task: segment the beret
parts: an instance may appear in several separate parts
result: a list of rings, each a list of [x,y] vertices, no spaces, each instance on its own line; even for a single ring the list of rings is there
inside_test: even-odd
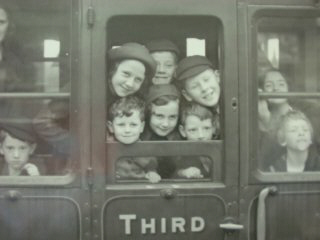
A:
[[[177,55],[181,54],[180,53],[180,51],[178,48],[174,43],[169,40],[165,39],[155,39],[157,40],[152,40],[146,44],[146,46],[149,50],[151,53],[157,51],[168,51],[173,52]]]
[[[116,48],[112,48],[108,53],[109,54],[108,56],[111,61],[119,60],[132,59],[137,60],[143,63],[147,69],[147,71],[151,73],[152,77],[154,76],[156,69],[157,65],[146,47],[140,44],[132,42],[128,43],[126,43],[121,46]]]
[[[181,60],[178,65],[176,70],[176,74],[177,80],[184,80],[188,78],[193,77],[199,74],[208,69],[213,67],[212,63],[205,57],[203,56],[196,55],[188,57],[187,57]]]
[[[33,126],[31,120],[29,121],[25,120],[27,121],[20,120],[22,121],[12,121],[4,123],[1,123],[0,128],[5,131],[9,133],[12,137],[19,139],[19,140],[27,142],[32,143],[36,142],[37,139],[36,134],[33,128]]]
[[[175,96],[178,98],[180,98],[180,94],[176,87],[172,84],[161,84],[159,85],[152,85],[149,89],[146,100],[147,103],[151,103],[152,102],[158,98],[162,96]]]

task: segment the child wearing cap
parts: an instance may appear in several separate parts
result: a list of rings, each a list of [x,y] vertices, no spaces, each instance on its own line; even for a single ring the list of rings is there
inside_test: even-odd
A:
[[[112,103],[114,99],[121,97],[125,97],[136,93],[146,85],[148,80],[153,78],[156,68],[156,64],[155,62],[149,53],[148,49],[142,45],[137,43],[126,43],[121,46],[116,48],[112,48],[108,53],[109,64],[110,64],[108,76],[108,102]]]
[[[206,57],[202,56],[195,55],[182,59],[178,65],[176,73],[178,82],[181,88],[181,91],[186,100],[190,102],[195,102],[203,106],[208,107],[213,107],[217,108],[220,96],[221,89],[220,88],[220,78],[218,72],[211,63]]]
[[[150,87],[146,100],[147,104],[147,112],[149,113],[148,120],[148,125],[142,137],[143,140],[159,141],[164,140],[180,140],[181,138],[178,132],[176,127],[178,122],[179,112],[180,94],[174,85],[170,84],[164,84],[160,85],[154,85]],[[175,170],[175,165],[174,161],[175,157],[165,157],[158,158],[158,166],[157,171],[162,178],[171,178]]]
[[[107,124],[109,130],[113,135],[116,140],[126,145],[134,143],[140,139],[140,134],[143,132],[145,124],[145,102],[135,96],[129,96],[119,99],[114,103],[113,103],[110,109],[110,119]],[[116,163],[116,177],[120,179],[140,179],[145,178],[152,182],[158,182],[162,178],[156,173],[157,163],[157,159],[150,157],[123,157],[125,158],[118,159]]]
[[[152,84],[170,84],[173,80],[177,66],[178,62],[178,57],[180,52],[177,46],[172,42],[166,39],[158,39],[148,42],[146,45],[150,52],[152,57],[156,61],[157,65],[155,76],[152,80]]]
[[[207,108],[195,103],[192,103],[187,105],[182,108],[179,129],[180,132],[183,137],[190,141],[204,141],[213,139],[217,136],[219,125],[218,116],[216,116]],[[180,159],[176,162],[177,168],[176,175],[181,178],[197,178],[210,177],[211,173],[211,161],[208,157],[200,156],[188,156]]]
[[[320,159],[318,155],[311,146],[312,146],[313,133],[313,128],[309,120],[304,113],[296,110],[292,110],[285,114],[282,118],[277,134],[279,144],[286,149],[285,153],[270,166],[270,172],[290,172],[319,171],[320,169]]]
[[[146,100],[147,104],[147,110],[149,114],[149,123],[148,127],[144,133],[143,140],[179,140],[179,135],[176,129],[177,124],[179,116],[179,112],[180,94],[174,85],[170,84],[164,84],[160,85],[154,85],[150,87]]]
[[[30,163],[31,157],[37,146],[35,133],[33,132],[32,125],[27,123],[6,123],[1,126],[0,135],[0,152],[4,159],[5,163],[2,169],[2,175],[17,176],[21,176],[25,175],[30,176],[39,176],[40,174],[38,168],[35,164]]]

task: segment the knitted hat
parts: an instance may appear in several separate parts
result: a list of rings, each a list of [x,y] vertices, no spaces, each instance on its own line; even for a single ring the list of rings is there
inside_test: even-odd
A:
[[[153,77],[155,73],[157,65],[146,47],[140,44],[132,42],[128,43],[126,43],[119,47],[111,49],[108,53],[109,55],[109,59],[112,61],[119,60],[132,59],[140,61],[144,64],[147,69],[147,71],[151,73],[151,77]]]
[[[178,81],[184,80],[188,78],[193,77],[197,75],[210,68],[214,68],[212,64],[206,57],[202,56],[195,55],[195,56],[186,57],[179,62],[176,72],[177,78]]]
[[[146,46],[149,50],[151,53],[157,51],[167,51],[174,52],[179,57],[180,51],[176,45],[172,42],[166,39],[154,39],[156,40],[152,40],[146,44]]]
[[[12,121],[4,123],[1,123],[0,128],[5,131],[9,133],[12,137],[19,139],[19,140],[27,142],[32,143],[36,142],[37,137],[32,125],[31,121],[23,120],[19,121]]]
[[[162,96],[175,96],[178,98],[180,98],[180,94],[176,87],[174,85],[170,84],[161,84],[159,85],[152,85],[149,89],[148,94],[146,100],[147,103],[151,103],[152,102],[158,98]]]

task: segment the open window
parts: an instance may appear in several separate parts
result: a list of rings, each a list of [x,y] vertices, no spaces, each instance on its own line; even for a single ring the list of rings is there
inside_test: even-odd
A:
[[[219,136],[215,140],[199,141],[188,141],[183,139],[178,130],[179,121],[177,120],[174,131],[179,135],[177,138],[166,140],[159,139],[143,140],[143,138],[136,142],[131,144],[124,144],[116,140],[113,134],[107,128],[106,135],[106,144],[107,168],[108,176],[111,176],[111,182],[126,183],[130,182],[135,183],[140,182],[154,182],[148,176],[150,163],[155,162],[157,166],[152,170],[161,176],[161,182],[179,182],[192,181],[221,182],[223,177],[223,123],[223,95],[221,94],[218,110],[219,120]],[[129,42],[135,42],[147,46],[150,41],[157,39],[167,39],[174,43],[180,51],[178,61],[187,56],[198,55],[205,56],[219,69],[221,64],[222,34],[222,24],[218,18],[205,16],[128,16],[115,16],[109,19],[106,26],[106,30],[107,50],[118,47]],[[179,177],[178,170],[187,169],[187,166],[197,168],[200,172],[192,177]],[[107,56],[106,61],[106,75],[107,87],[111,84],[110,77],[110,73],[112,66]],[[112,91],[107,91],[107,112],[109,113],[114,100]],[[143,100],[146,96],[149,88],[152,83],[148,79],[147,88],[139,95]],[[145,128],[149,126],[150,113],[146,107]],[[181,95],[180,104],[180,110],[184,99]],[[111,114],[107,115],[106,120],[108,121]],[[171,84],[177,84],[174,79]],[[145,162],[147,158],[149,162]],[[178,85],[178,90],[181,91]],[[145,129],[142,136],[146,131]]]

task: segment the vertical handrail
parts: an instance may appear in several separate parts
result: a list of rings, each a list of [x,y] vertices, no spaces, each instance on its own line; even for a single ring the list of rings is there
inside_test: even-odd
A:
[[[257,240],[265,240],[266,236],[266,210],[265,201],[267,197],[269,194],[273,194],[277,191],[276,187],[267,187],[263,189],[260,191],[258,199],[257,216]]]

